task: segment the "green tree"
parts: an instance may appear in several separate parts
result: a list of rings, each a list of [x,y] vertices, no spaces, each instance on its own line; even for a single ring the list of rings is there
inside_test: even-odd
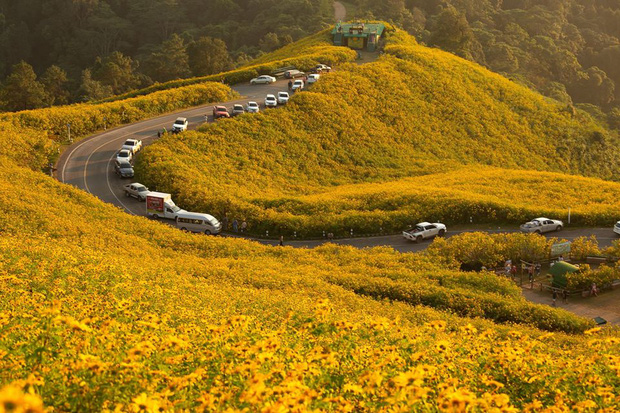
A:
[[[157,50],[150,55],[147,62],[147,72],[155,81],[167,81],[186,77],[190,75],[189,62],[187,51],[182,38],[174,33],[170,38],[162,43]]]
[[[280,40],[276,34],[271,32],[265,35],[259,42],[259,46],[262,51],[266,52],[270,52],[280,47]]]
[[[202,37],[188,45],[188,58],[189,66],[194,76],[201,76],[218,73],[228,70],[231,66],[231,59],[226,45],[222,40],[209,37]]]
[[[471,58],[471,48],[474,37],[468,22],[464,15],[460,13],[452,6],[448,6],[441,11],[436,17],[431,30],[431,35],[429,39],[430,45],[439,47],[445,50],[465,58]]]
[[[2,99],[7,110],[14,111],[24,110],[37,108],[44,106],[45,92],[43,85],[37,79],[37,77],[31,65],[23,61],[12,67],[12,71],[6,80],[2,92]]]
[[[67,75],[65,71],[56,65],[52,65],[46,69],[45,73],[41,77],[41,84],[42,82],[46,94],[45,101],[46,105],[51,106],[55,104],[60,105],[68,103],[69,93],[66,88],[66,85],[68,81]]]
[[[104,85],[100,82],[93,79],[90,69],[86,69],[82,72],[81,81],[81,85],[78,93],[81,101],[91,101],[103,99],[112,95],[113,94],[111,86]]]
[[[120,94],[136,88],[140,85],[140,79],[135,73],[139,63],[134,62],[132,58],[124,55],[120,52],[116,51],[102,59],[98,57],[92,72],[92,77],[103,84],[111,87],[114,94]]]

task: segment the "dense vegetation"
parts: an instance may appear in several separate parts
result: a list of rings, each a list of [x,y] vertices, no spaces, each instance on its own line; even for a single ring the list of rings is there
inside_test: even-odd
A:
[[[166,137],[145,151],[138,163],[139,178],[150,186],[172,193],[185,208],[248,219],[253,233],[320,235],[324,231],[342,235],[353,229],[355,234],[397,230],[420,219],[441,220],[448,223],[481,222],[516,223],[543,213],[564,217],[568,207],[573,207],[575,223],[607,225],[613,222],[618,184],[549,173],[541,174],[522,170],[552,171],[615,179],[620,168],[616,135],[598,126],[587,114],[545,98],[467,61],[441,51],[421,46],[400,30],[389,37],[384,54],[377,62],[361,65],[340,65],[338,72],[325,76],[309,91],[295,95],[287,107],[253,116],[245,116],[207,126],[182,136]]]
[[[9,110],[20,110],[65,102],[97,99],[172,79],[213,74],[247,63],[250,58],[288,44],[333,23],[332,1],[320,0],[222,0],[203,2],[192,0],[103,0],[74,2],[67,0],[25,0],[18,3],[0,0],[0,76],[6,88],[4,107]],[[582,105],[614,128],[620,127],[620,73],[617,63],[620,59],[620,5],[617,0],[604,1],[574,0],[566,1],[393,0],[386,2],[351,0],[348,4],[348,18],[379,18],[393,22],[417,37],[420,42],[456,53],[531,86],[553,98]]]
[[[104,121],[119,124],[172,109],[229,96],[229,87],[207,82],[100,105],[84,104],[4,115],[0,120],[0,361],[0,411],[148,411],[308,411],[388,411],[401,410],[482,411],[619,409],[620,337],[617,330],[592,328],[592,322],[567,312],[526,301],[513,283],[487,272],[462,272],[458,268],[548,255],[550,240],[531,235],[490,236],[471,234],[437,242],[426,254],[400,254],[389,248],[363,250],[327,245],[313,250],[263,246],[249,241],[187,234],[144,218],[131,216],[75,188],[57,182],[39,171],[62,140],[65,121],[75,122],[76,139],[101,128]],[[598,132],[599,142],[586,156],[600,156],[614,140],[585,116],[570,112],[500,78],[485,83],[487,94],[473,86],[488,74],[477,67],[413,45],[404,35],[397,35],[389,57],[365,67],[348,66],[322,80],[312,92],[298,94],[288,108],[253,117],[218,122],[200,132],[176,135],[179,175],[166,175],[189,184],[186,166],[199,149],[230,132],[224,145],[238,149],[226,176],[231,205],[246,205],[252,190],[273,194],[287,186],[289,159],[295,157],[303,169],[292,204],[318,189],[326,190],[343,183],[377,185],[386,177],[399,181],[441,170],[458,172],[462,165],[480,163],[478,152],[455,151],[439,140],[448,124],[416,134],[415,130],[443,117],[441,107],[427,115],[416,106],[443,96],[452,103],[462,98],[441,75],[442,94],[431,94],[425,67],[439,66],[463,81],[457,85],[506,119],[507,125],[522,134],[529,158],[499,156],[512,167],[570,171],[604,175],[607,169],[589,169],[576,144]],[[514,134],[484,119],[490,134],[474,134],[479,143],[509,151]],[[472,143],[476,112],[451,113],[461,128],[447,138]],[[567,156],[549,160],[537,144],[550,136],[562,136]],[[147,155],[160,173],[171,143],[169,137]],[[410,134],[432,148],[419,159],[410,158],[411,141],[393,131]],[[420,99],[407,103],[419,119],[415,125],[393,108],[415,94]],[[291,129],[307,126],[315,140],[283,134],[282,122]],[[396,99],[387,105],[371,94],[395,86]],[[284,165],[267,175],[271,160],[252,148],[271,148],[266,154]],[[488,172],[510,176],[528,172],[487,167]],[[368,75],[394,72],[396,66],[404,70],[393,78]],[[562,124],[561,135],[550,135],[549,129]],[[207,169],[190,169],[202,180]],[[570,182],[571,176],[545,173]],[[192,194],[183,194],[182,199],[190,206]],[[397,58],[413,51],[416,58]],[[610,253],[620,257],[617,245]],[[581,251],[591,247],[583,240]]]
[[[361,250],[331,246],[310,250],[261,246],[247,241],[190,235],[145,219],[130,216],[74,188],[68,187],[2,157],[0,161],[0,199],[6,211],[0,217],[0,292],[0,384],[0,402],[42,412],[42,404],[60,410],[118,409],[141,411],[188,408],[208,411],[236,408],[339,409],[384,408],[462,410],[465,406],[531,409],[554,406],[619,408],[612,390],[618,387],[619,339],[615,331],[586,330],[586,336],[544,332],[530,326],[553,331],[583,332],[592,324],[566,312],[526,302],[512,283],[488,273],[460,273],[445,247],[426,255],[399,254],[390,249]]]
[[[416,36],[423,43],[450,51],[486,66],[494,71],[508,75],[539,90],[545,94],[565,102],[584,103],[598,105],[609,112],[608,122],[615,128],[620,127],[620,73],[618,69],[620,58],[620,4],[617,0],[603,1],[575,0],[563,1],[549,0],[541,1],[519,0],[500,1],[476,0],[446,0],[440,1],[394,0],[386,3],[363,0],[351,0],[357,6],[354,12],[357,16],[391,20]]]

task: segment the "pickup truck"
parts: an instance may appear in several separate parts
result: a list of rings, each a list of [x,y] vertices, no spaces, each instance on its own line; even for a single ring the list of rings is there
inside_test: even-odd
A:
[[[556,231],[560,231],[564,225],[562,221],[558,220],[554,220],[542,217],[532,220],[520,226],[520,231],[526,233],[537,233],[539,234],[547,232]]]
[[[127,197],[131,196],[141,201],[145,201],[147,196],[149,192],[148,188],[144,185],[139,183],[132,183],[124,186],[125,190],[125,194]]]
[[[446,232],[446,225],[439,223],[433,223],[423,222],[416,225],[413,229],[402,232],[404,238],[411,241],[420,242],[424,239],[431,238],[437,236],[443,236]]]

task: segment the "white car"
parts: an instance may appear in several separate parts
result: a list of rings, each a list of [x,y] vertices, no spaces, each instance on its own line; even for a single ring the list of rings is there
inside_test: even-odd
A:
[[[278,103],[277,99],[276,98],[273,94],[268,94],[265,99],[264,101],[265,107],[276,107]]]
[[[614,225],[613,232],[615,233],[619,235],[620,235],[620,221],[619,221]]]
[[[556,231],[560,231],[564,225],[562,221],[558,220],[554,220],[542,217],[532,220],[520,226],[520,231],[526,233],[537,233],[539,234],[547,232]]]
[[[268,75],[262,75],[255,78],[250,81],[251,86],[252,85],[261,84],[268,84],[276,82],[276,78]]]
[[[133,158],[133,153],[128,149],[122,149],[117,153],[116,158],[117,161],[122,161],[131,162]]]
[[[253,101],[251,101],[247,103],[246,108],[246,112],[251,113],[258,113],[260,110],[259,104]]]
[[[405,239],[417,242],[421,242],[424,238],[425,239],[431,238],[437,236],[443,236],[446,232],[446,225],[439,223],[433,223],[423,222],[418,224],[411,230],[403,231],[403,236]]]
[[[144,185],[139,183],[132,183],[125,186],[125,194],[127,197],[132,196],[141,201],[145,201],[148,193],[150,192],[148,188]]]
[[[288,92],[279,92],[277,98],[278,104],[284,104],[288,103],[290,96]]]
[[[298,91],[300,91],[304,89],[305,84],[303,80],[298,79],[294,81],[291,88],[293,92],[300,90]]]
[[[133,139],[130,139],[126,140],[121,149],[127,149],[131,151],[134,156],[142,147],[142,142],[141,140]]]
[[[175,133],[186,131],[188,127],[188,120],[184,117],[180,117],[178,118],[177,118],[172,126],[172,132]]]
[[[324,64],[317,64],[315,67],[315,69],[317,72],[321,72],[326,71],[324,72],[329,72],[331,71],[331,67]]]
[[[307,82],[308,84],[312,84],[318,81],[320,77],[320,75],[318,74],[310,74],[309,76],[308,74]]]

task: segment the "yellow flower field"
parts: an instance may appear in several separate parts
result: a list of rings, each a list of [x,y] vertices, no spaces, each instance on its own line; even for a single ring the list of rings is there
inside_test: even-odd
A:
[[[187,234],[149,220],[128,215],[84,193],[0,157],[0,203],[6,207],[0,217],[0,379],[0,406],[6,411],[76,411],[154,411],[247,409],[251,411],[490,411],[619,409],[620,403],[617,393],[620,368],[620,336],[616,330],[592,330],[592,323],[560,310],[525,302],[516,286],[491,274],[462,273],[440,252],[423,255],[399,254],[385,247],[368,250],[328,246],[310,250],[262,246],[248,241]]]
[[[483,68],[439,50],[426,48],[404,33],[398,31],[389,37],[386,52],[377,62],[361,65],[341,65],[338,71],[325,76],[307,92],[295,95],[287,106],[253,116],[244,116],[204,127],[179,137],[166,137],[147,149],[137,164],[139,179],[166,192],[171,192],[184,208],[247,219],[253,233],[317,236],[324,232],[366,234],[395,231],[421,220],[440,220],[449,224],[464,223],[517,223],[545,214],[565,219],[571,207],[574,223],[582,225],[611,225],[617,218],[617,184],[601,180],[617,180],[620,158],[617,134],[598,127],[587,114],[568,109]]]

